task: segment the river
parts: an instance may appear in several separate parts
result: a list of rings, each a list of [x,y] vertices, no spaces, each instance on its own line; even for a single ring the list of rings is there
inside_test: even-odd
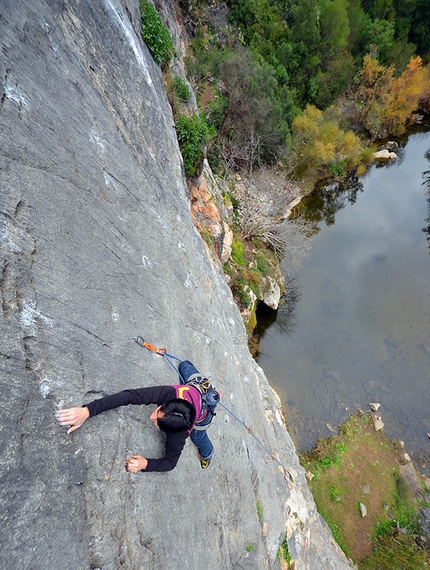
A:
[[[428,219],[430,204],[422,174],[430,168],[430,132],[417,132],[401,142],[400,159],[385,166],[373,166],[367,174],[342,191],[332,186],[302,202],[298,210],[314,224],[312,247],[284,304],[274,315],[259,316],[260,340],[258,362],[282,400],[290,432],[299,450],[313,447],[318,436],[329,436],[337,431],[337,426],[358,409],[369,411],[369,402],[381,403],[380,411],[386,436],[404,441],[408,452],[423,466],[430,467],[430,346],[430,268]]]

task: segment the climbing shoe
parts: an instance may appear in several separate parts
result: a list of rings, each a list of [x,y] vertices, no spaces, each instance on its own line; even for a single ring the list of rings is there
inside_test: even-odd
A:
[[[211,458],[207,459],[204,459],[200,457],[201,468],[206,469],[209,465],[211,461]]]

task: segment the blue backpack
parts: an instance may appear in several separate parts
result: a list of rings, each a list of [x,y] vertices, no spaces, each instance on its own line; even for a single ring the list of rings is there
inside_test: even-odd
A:
[[[201,406],[202,412],[208,410],[214,417],[215,413],[215,409],[220,399],[219,393],[213,388],[211,382],[205,377],[200,374],[200,373],[190,361],[184,360],[186,361],[181,361],[178,368],[181,384],[189,384],[195,387],[200,392],[201,398]]]

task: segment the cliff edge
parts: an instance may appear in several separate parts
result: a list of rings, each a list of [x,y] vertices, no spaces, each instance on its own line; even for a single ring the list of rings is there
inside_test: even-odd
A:
[[[139,35],[140,21],[138,1],[102,0],[77,1],[4,0],[0,17],[1,56],[0,151],[1,224],[1,349],[0,560],[0,568],[43,570],[50,568],[152,570],[171,569],[278,569],[277,553],[286,533],[295,569],[345,569],[350,566],[321,522],[281,415],[279,401],[249,353],[243,323],[218,263],[212,262],[192,222],[189,198],[175,131],[160,72]],[[138,346],[132,339],[138,335],[180,357],[194,362],[221,390],[225,404],[247,422],[289,470],[294,481],[285,476],[237,421],[220,409],[210,432],[217,452],[208,470],[202,470],[192,444],[188,442],[176,469],[166,474],[130,474],[124,470],[124,459],[133,452],[155,458],[162,450],[162,437],[149,420],[149,410],[137,406],[114,410],[93,418],[70,436],[56,424],[55,411],[128,388],[175,383],[176,375],[165,359]]]

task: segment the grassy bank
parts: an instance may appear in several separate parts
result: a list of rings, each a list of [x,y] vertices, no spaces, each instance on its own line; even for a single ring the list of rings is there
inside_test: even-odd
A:
[[[347,555],[363,570],[403,570],[423,569],[430,566],[430,558],[420,531],[418,512],[423,500],[413,494],[400,475],[400,466],[406,463],[405,454],[400,443],[385,437],[381,431],[376,431],[371,415],[358,414],[350,416],[340,428],[338,435],[327,439],[319,439],[314,449],[301,455],[301,463],[305,467],[312,492],[319,511],[330,527],[336,540]]]

